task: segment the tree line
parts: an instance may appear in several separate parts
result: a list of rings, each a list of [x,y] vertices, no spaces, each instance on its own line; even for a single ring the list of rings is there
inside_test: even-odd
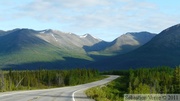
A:
[[[33,70],[17,71],[13,70],[5,71],[0,70],[0,92],[7,91],[19,90],[28,89],[38,89],[43,88],[58,87],[74,85],[81,84],[85,83],[90,82],[100,77],[100,75],[98,71],[93,69],[74,69],[72,70]]]

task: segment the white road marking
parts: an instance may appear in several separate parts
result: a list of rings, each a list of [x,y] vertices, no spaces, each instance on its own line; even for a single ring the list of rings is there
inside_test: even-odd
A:
[[[85,89],[88,89],[90,87],[88,87],[78,90],[74,91],[72,95],[72,100],[75,101],[74,95],[75,93]]]

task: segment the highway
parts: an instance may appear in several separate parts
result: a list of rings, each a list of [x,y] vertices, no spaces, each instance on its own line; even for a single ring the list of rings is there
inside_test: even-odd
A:
[[[16,91],[10,92],[0,93],[0,101],[94,101],[91,99],[87,98],[87,97],[84,93],[85,90],[89,88],[105,84],[119,77],[120,76],[110,75],[108,78],[98,81],[90,83],[78,85],[76,86],[63,87],[59,88],[48,89],[38,90],[20,91]]]

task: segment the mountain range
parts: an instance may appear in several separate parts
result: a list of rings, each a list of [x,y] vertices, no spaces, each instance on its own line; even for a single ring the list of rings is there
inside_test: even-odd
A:
[[[14,29],[7,31],[0,31],[0,68],[5,69],[10,69],[8,68],[17,69],[37,69],[41,68],[52,69],[67,69],[77,67],[84,67],[95,62],[103,60],[116,55],[124,54],[136,49],[151,40],[156,34],[151,33],[147,32],[130,32],[122,35],[111,42],[107,42],[100,39],[96,38],[89,34],[87,34],[80,36],[73,33],[67,33],[56,30],[48,29],[39,31],[31,29]]]
[[[164,30],[157,35],[148,42],[140,47],[126,54],[120,55],[118,55],[93,63],[90,65],[89,66],[100,69],[101,70],[111,70],[135,68],[146,67],[168,66],[173,67],[178,66],[180,63],[180,24],[178,24]]]
[[[180,27],[180,23],[164,30],[158,34],[155,34],[147,32],[129,32],[120,36],[111,42],[107,42],[100,39],[96,38],[89,34],[87,34],[80,36],[73,33],[67,33],[56,30],[48,29],[39,31],[31,29],[17,29],[6,31],[0,31],[0,68],[5,69],[10,69],[8,68],[17,69],[37,69],[41,68],[50,69],[67,69],[80,67],[95,68],[103,71],[108,70],[114,70],[134,68],[144,67],[169,66],[174,67],[179,65],[180,61]]]

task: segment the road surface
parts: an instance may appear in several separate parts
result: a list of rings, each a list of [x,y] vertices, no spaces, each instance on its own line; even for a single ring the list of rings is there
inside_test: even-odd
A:
[[[115,76],[111,75],[111,76],[105,79],[98,81],[90,83],[75,86],[65,87],[49,89],[40,90],[22,91],[18,91],[10,92],[0,93],[0,101],[94,101],[91,99],[87,98],[87,96],[82,92],[85,90],[92,87],[102,85],[107,83],[119,77],[120,76]]]

